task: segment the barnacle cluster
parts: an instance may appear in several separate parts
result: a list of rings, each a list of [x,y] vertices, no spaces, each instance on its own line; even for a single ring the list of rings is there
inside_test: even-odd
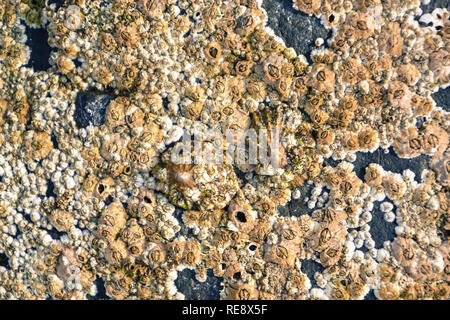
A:
[[[266,26],[266,13],[258,0],[89,0],[68,0],[58,7],[45,1],[3,0],[0,6],[0,252],[5,254],[8,262],[0,267],[0,299],[84,299],[95,296],[101,278],[108,296],[117,299],[185,299],[175,282],[178,272],[186,268],[195,270],[197,281],[206,282],[209,270],[222,279],[221,299],[361,299],[373,293],[378,299],[448,299],[450,290],[449,142],[450,124],[447,110],[436,104],[430,94],[450,84],[450,16],[446,7],[421,16],[420,0],[293,0],[293,8],[320,19],[324,26],[332,30],[332,38],[317,41],[309,59],[290,48]],[[279,128],[278,168],[265,164],[236,164],[226,159],[221,163],[176,163],[170,156],[186,132],[192,135],[206,129],[244,131],[250,129],[269,130]],[[51,49],[50,69],[38,72],[29,65],[31,50],[27,44],[26,28],[46,28]],[[429,157],[429,165],[414,173],[410,168],[394,172],[374,161],[357,170],[357,157],[394,152],[400,158]],[[109,96],[103,117],[82,126],[76,121],[79,96],[90,92]],[[376,218],[396,231],[392,238],[379,240],[371,229]],[[306,204],[297,215],[280,215],[279,208],[296,202]],[[201,145],[206,156],[213,146],[227,147],[225,140],[205,138]],[[323,270],[309,275],[303,266],[309,260],[321,265]],[[301,192],[310,187],[310,196]]]

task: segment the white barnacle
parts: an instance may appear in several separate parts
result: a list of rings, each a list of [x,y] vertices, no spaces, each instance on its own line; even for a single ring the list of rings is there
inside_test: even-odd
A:
[[[384,217],[385,221],[390,223],[394,222],[396,216],[395,215],[392,211],[391,211],[384,213]]]
[[[361,216],[362,220],[365,222],[370,222],[372,219],[372,215],[370,211],[365,211]]]
[[[390,202],[385,202],[381,203],[380,207],[381,211],[385,213],[388,212],[392,211],[393,207],[393,204]]]

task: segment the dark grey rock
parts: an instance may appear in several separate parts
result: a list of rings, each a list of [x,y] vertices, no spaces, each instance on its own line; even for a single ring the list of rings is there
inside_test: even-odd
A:
[[[331,31],[326,29],[321,23],[319,19],[314,16],[310,16],[294,9],[291,0],[263,0],[262,7],[266,10],[268,17],[268,25],[274,32],[274,33],[285,41],[286,46],[294,48],[297,54],[303,54],[311,63],[310,56],[311,50],[315,47],[314,43],[317,38],[322,38],[325,40],[331,36]]]
[[[208,270],[207,274],[207,278],[205,282],[200,282],[195,279],[195,270],[185,269],[178,273],[178,277],[175,281],[175,285],[180,292],[184,294],[186,300],[220,300],[220,291],[224,288],[221,284],[224,278],[214,276],[212,270]]]
[[[449,0],[431,0],[429,4],[425,5],[426,4],[421,4],[421,6],[420,6],[423,11],[423,13],[431,13],[434,9],[439,8],[445,8],[450,9],[450,4]]]
[[[87,295],[88,300],[111,300],[111,299],[106,293],[105,283],[103,279],[101,278],[96,278],[96,280],[94,282],[97,288],[97,293],[95,296],[89,295]]]
[[[54,183],[50,180],[52,179],[48,179],[47,182],[47,184],[46,197],[52,197],[56,199],[57,197],[57,195],[55,193],[55,188]]]
[[[448,86],[448,87],[444,89],[442,88],[436,92],[432,94],[432,97],[435,101],[437,106],[442,107],[445,111],[450,112],[450,86]]]
[[[322,273],[325,269],[326,268],[319,263],[311,259],[307,259],[302,261],[301,262],[301,271],[308,276],[309,280],[311,281],[312,287],[317,287],[317,284],[315,279],[314,278],[314,274],[317,272]]]
[[[354,170],[358,177],[364,181],[365,168],[371,163],[376,163],[381,165],[386,170],[397,173],[402,173],[404,170],[409,169],[414,172],[416,176],[415,179],[419,181],[422,170],[428,167],[429,156],[424,155],[411,159],[404,159],[397,156],[391,147],[386,155],[382,149],[378,149],[372,153],[367,153],[357,152],[357,158],[354,163]],[[396,236],[395,232],[396,222],[391,223],[384,221],[384,214],[380,209],[380,202],[374,202],[374,207],[372,211],[372,220],[369,224],[371,228],[370,231],[372,238],[375,242],[375,248],[382,248],[385,241],[393,241]],[[326,164],[334,167],[341,161],[335,161],[331,159],[326,159]]]
[[[74,119],[78,128],[85,128],[90,125],[96,126],[100,126],[105,123],[106,109],[113,98],[112,94],[93,91],[89,91],[87,92],[79,92],[76,98],[75,106]]]
[[[51,227],[53,228],[49,230],[46,230],[48,233],[52,238],[52,239],[59,240],[64,236],[67,235],[67,232],[63,231],[58,231],[55,227]]]
[[[48,0],[47,4],[49,5],[54,4],[55,4],[56,10],[57,10],[62,6],[65,4],[65,0]]]
[[[450,10],[450,2],[447,0],[431,0],[429,4],[426,5],[422,3],[420,7],[422,10],[422,14],[426,14],[431,13],[437,8],[446,8]],[[420,19],[421,15],[417,15],[415,18],[416,21],[418,21],[419,25],[423,27],[431,27],[433,26],[433,22],[423,23],[425,22],[420,21]],[[436,30],[441,30],[442,26],[435,26]]]
[[[426,121],[427,120],[426,117],[422,116],[418,116],[417,118],[416,116],[416,127],[419,129],[421,129]]]
[[[380,209],[380,202],[374,202],[374,207],[371,213],[372,215],[372,220],[368,223],[370,227],[370,233],[375,243],[375,248],[378,249],[382,248],[385,241],[392,241],[396,238],[395,228],[397,225],[396,221],[390,223],[384,220],[384,213]],[[394,211],[396,208],[394,205]]]
[[[4,253],[0,253],[0,266],[5,267],[5,268],[10,269],[8,256]]]
[[[372,153],[356,152],[357,159],[353,163],[355,172],[360,179],[364,181],[365,168],[372,163],[376,163],[382,166],[386,170],[396,173],[402,173],[404,170],[409,169],[416,174],[415,180],[419,180],[422,170],[428,168],[428,163],[431,156],[423,155],[410,159],[400,158],[395,154],[395,152],[391,146],[389,149],[389,153],[385,154],[383,149],[378,149]],[[335,168],[340,161],[336,161],[330,158],[325,159],[324,163]]]
[[[293,199],[285,206],[278,206],[278,212],[280,216],[294,216],[298,217],[302,215],[307,214],[311,215],[315,209],[309,209],[307,205],[304,201],[306,197],[311,197],[311,192],[313,188],[313,184],[306,184],[306,183],[299,188],[301,195],[299,199]]]
[[[26,27],[25,31],[27,38],[26,44],[30,47],[31,52],[30,56],[30,60],[26,66],[34,69],[35,72],[40,71],[45,71],[51,67],[49,62],[49,58],[51,53],[51,48],[48,43],[48,38],[49,36],[47,30],[43,28],[31,28],[27,26]]]
[[[194,235],[192,228],[188,228],[184,223],[182,219],[182,216],[183,214],[186,210],[182,208],[179,207],[175,207],[175,211],[173,214],[178,221],[179,223],[180,229],[177,234],[177,236],[183,236],[187,238],[193,237],[197,239],[197,237],[198,236]]]
[[[417,157],[411,159],[399,158],[396,154],[392,147],[389,148],[389,153],[385,154],[383,149],[379,149],[372,153],[364,153],[358,152],[356,161],[354,162],[355,170],[359,178],[362,179],[365,173],[365,168],[371,163],[377,163],[383,167],[386,170],[397,173],[402,173],[404,170],[409,169],[416,174],[416,181],[420,178],[421,173],[424,169],[428,168],[428,164],[430,156],[425,155],[421,155]]]
[[[371,289],[364,298],[364,300],[378,300],[375,295],[374,292],[374,291],[375,290]]]

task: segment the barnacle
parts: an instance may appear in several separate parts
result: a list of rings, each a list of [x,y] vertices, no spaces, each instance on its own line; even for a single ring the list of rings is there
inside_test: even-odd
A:
[[[393,242],[392,246],[393,250],[393,254],[396,259],[398,263],[404,267],[408,267],[412,266],[415,261],[416,257],[416,253],[417,249],[413,247],[413,243],[412,240],[399,237]]]
[[[401,157],[407,158],[412,157],[419,155],[422,150],[423,146],[423,139],[420,135],[416,127],[409,127],[401,132],[401,133],[397,138],[393,145],[395,152]]]
[[[276,82],[281,75],[281,68],[283,64],[283,60],[281,57],[273,55],[269,55],[264,61],[263,60],[260,66],[258,66],[263,77],[262,79],[268,84],[274,86],[276,85]]]
[[[315,65],[310,75],[309,80],[307,83],[310,86],[315,88],[320,91],[329,92],[327,93],[334,91],[335,81],[335,73],[327,66],[323,64]]]
[[[430,167],[436,172],[437,176],[437,177],[442,183],[446,183],[449,181],[450,171],[450,161],[448,158],[448,151],[446,151],[443,155],[434,157],[431,163],[430,162]]]
[[[80,9],[81,8],[76,5],[70,5],[67,7],[64,25],[70,30],[74,31],[79,29],[83,20],[84,16]]]
[[[335,136],[335,135],[332,130],[328,129],[326,130],[320,130],[317,135],[317,139],[319,143],[327,145],[329,145],[333,143]]]
[[[124,208],[122,204],[118,202],[113,202],[107,207],[103,211],[101,217],[100,215],[99,224],[107,226],[113,228],[117,232],[121,230],[125,226],[126,220],[126,213]]]
[[[119,25],[115,34],[115,38],[117,42],[118,45],[131,46],[137,42],[139,38],[139,36],[137,32],[137,27],[135,23],[132,23],[128,25]]]
[[[220,60],[222,56],[222,50],[221,45],[217,42],[213,41],[209,43],[208,44],[204,51],[206,57],[212,61],[215,62]]]
[[[384,177],[383,182],[387,196],[394,200],[401,198],[404,194],[406,190],[406,185],[402,178],[397,174],[389,174]]]
[[[399,67],[397,72],[399,76],[399,79],[404,82],[408,85],[413,85],[418,81],[420,74],[416,67],[412,64],[404,64]]]
[[[359,145],[361,150],[363,151],[367,151],[372,152],[376,150],[379,145],[378,132],[372,129],[367,129],[360,132],[358,138]]]
[[[351,133],[344,137],[344,141],[343,143],[345,150],[351,151],[355,151],[359,149],[359,141],[358,136],[352,133]]]
[[[402,52],[403,43],[403,39],[400,34],[401,30],[400,31],[400,26],[398,22],[388,22],[382,26],[381,31],[381,35],[378,44],[380,46],[380,50],[387,53],[391,55],[400,55]]]
[[[50,216],[50,220],[53,226],[59,231],[68,231],[73,224],[74,224],[74,220],[72,214],[69,212],[64,210],[56,209],[57,210],[53,210]]]
[[[251,81],[253,82],[249,82],[247,86],[247,91],[251,96],[251,97],[257,101],[261,101],[265,98],[266,94],[266,87],[263,82],[259,81]]]
[[[341,286],[342,285],[338,285],[332,288],[331,297],[334,300],[346,300],[349,298],[349,294],[346,289]]]
[[[410,269],[410,273],[413,279],[417,281],[424,281],[435,280],[436,275],[434,274],[432,265],[430,263],[427,259],[419,259],[415,265],[411,268]]]
[[[185,244],[183,252],[183,262],[190,266],[194,266],[198,264],[200,261],[200,250],[199,243],[195,240],[190,240],[185,243]]]
[[[383,172],[381,167],[377,164],[373,163],[366,167],[364,179],[367,184],[371,186],[377,186],[381,184],[383,176]]]
[[[137,7],[149,18],[154,18],[160,16],[162,13],[166,8],[166,1],[164,0],[141,0],[137,1]]]
[[[124,242],[120,240],[116,240],[116,241],[111,242],[105,251],[105,257],[110,264],[117,265],[124,263],[128,256],[128,251]]]
[[[7,102],[6,100],[0,100],[0,121],[3,121],[3,116],[7,108],[8,103]]]
[[[263,14],[259,8],[258,9],[254,8],[252,9],[250,8],[245,11],[243,15],[238,19],[236,27],[236,32],[242,36],[248,35],[254,31],[257,27],[261,25],[264,20],[264,18]]]
[[[194,166],[189,164],[178,164],[168,163],[168,177],[170,182],[173,186],[182,190],[186,188],[193,187],[195,183],[193,175]]]
[[[30,131],[26,132],[26,137],[24,142],[24,146],[27,152],[27,156],[40,160],[48,156],[53,148],[53,144],[50,136],[47,132]]]
[[[282,242],[279,244],[271,246],[266,249],[265,258],[269,261],[276,263],[284,267],[284,268],[288,268],[292,267],[295,263],[295,259],[298,253],[298,247],[292,243],[284,243]]]
[[[253,283],[243,283],[242,281],[238,281],[238,282],[231,284],[228,290],[227,294],[226,299],[233,300],[254,300],[258,299],[258,292]]]
[[[353,28],[354,32],[355,38],[360,39],[365,39],[372,35],[375,29],[375,20],[373,16],[369,14],[365,13],[357,12],[359,13],[353,12],[348,15],[346,19],[346,23]]]
[[[26,98],[21,98],[23,99],[20,99],[11,106],[10,112],[11,112],[16,115],[17,118],[20,123],[24,123],[27,121],[29,114],[30,106]]]
[[[381,300],[396,300],[398,299],[400,294],[398,289],[394,284],[390,283],[382,283],[380,289],[374,291],[376,296]]]
[[[449,137],[447,132],[443,129],[439,127],[433,126],[425,126],[423,133],[423,153],[430,154],[437,156],[441,155],[447,148],[449,144]]]
[[[229,213],[229,219],[240,231],[244,233],[248,232],[253,229],[254,217],[251,208],[244,203],[240,203],[236,200],[230,202],[228,209]]]
[[[56,268],[56,272],[59,277],[64,280],[66,280],[80,271],[80,264],[77,259],[75,252],[71,249],[67,248],[62,251],[62,252],[58,259],[58,263]]]
[[[372,288],[378,299],[448,299],[450,272],[449,238],[450,232],[448,178],[450,173],[447,108],[439,97],[449,81],[449,13],[445,8],[415,19],[419,1],[342,0],[293,0],[293,8],[321,19],[325,28],[332,31],[329,39],[317,39],[308,59],[289,47],[266,26],[271,23],[271,9],[256,0],[222,1],[111,0],[97,1],[74,0],[56,10],[40,1],[23,1],[16,5],[11,1],[0,4],[0,259],[10,265],[0,273],[0,299],[83,299],[92,295],[98,279],[103,278],[107,295],[115,299],[182,299],[184,277],[176,278],[182,268],[194,270],[197,280],[209,285],[208,269],[222,279],[221,299],[363,299]],[[38,26],[48,33],[50,69],[38,71],[33,37]],[[256,141],[258,157],[265,151],[278,165],[252,159],[247,149]],[[379,218],[392,228],[392,238],[379,240]],[[313,277],[303,273],[310,260],[319,265]],[[82,116],[88,125],[78,126]]]
[[[394,81],[390,84],[388,92],[388,99],[391,105],[394,107],[398,106],[402,108],[406,108],[410,107],[411,93],[408,87],[405,83],[398,81]]]
[[[430,69],[434,74],[436,80],[440,82],[445,83],[449,81],[450,73],[450,61],[449,54],[448,50],[442,49],[433,52],[430,56],[430,64],[429,62]]]
[[[95,196],[102,200],[106,199],[113,191],[114,181],[111,177],[106,177],[98,182],[94,188],[94,196]]]
[[[337,109],[333,114],[329,121],[328,121],[331,125],[336,126],[341,129],[346,129],[352,121],[354,118],[354,113],[345,109]]]
[[[60,56],[59,58],[58,56],[57,63],[58,67],[61,72],[61,73],[66,74],[72,71],[75,67],[75,65],[71,60],[64,56]]]
[[[101,66],[98,70],[95,71],[94,77],[98,82],[104,85],[108,85],[114,78],[110,71],[105,66]],[[66,64],[63,70],[61,70],[62,73],[66,73],[70,72],[73,68],[75,66],[70,64]]]
[[[308,14],[312,14],[313,13],[320,8],[322,1],[320,0],[297,0],[296,2],[295,0],[294,6],[296,9],[304,12]]]

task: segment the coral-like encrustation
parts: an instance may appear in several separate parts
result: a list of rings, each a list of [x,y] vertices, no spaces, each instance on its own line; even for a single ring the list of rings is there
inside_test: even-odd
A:
[[[317,39],[310,62],[290,48],[266,26],[266,14],[258,0],[179,0],[72,0],[57,8],[45,1],[4,0],[0,6],[0,251],[8,256],[8,267],[0,266],[0,299],[84,299],[97,293],[95,278],[103,278],[107,295],[116,299],[184,299],[175,282],[179,270],[194,269],[197,281],[205,282],[208,270],[223,281],[222,299],[363,299],[372,289],[378,299],[448,299],[450,290],[449,123],[448,113],[434,102],[430,94],[450,84],[449,14],[445,7],[421,16],[420,0],[294,0],[293,8],[321,19],[324,26],[332,30],[331,39]],[[274,151],[279,168],[262,163],[232,163],[225,152],[223,163],[176,163],[170,157],[175,149],[186,147],[183,134],[195,135],[205,129],[234,130],[238,140],[251,128],[268,132],[278,127],[279,148]],[[429,165],[418,177],[409,169],[397,173],[370,162],[360,175],[353,164],[359,155],[392,148],[399,158],[430,157]],[[52,50],[49,70],[35,72],[31,67],[25,28],[46,28]],[[379,246],[369,224],[375,214],[395,226],[395,236]],[[294,199],[301,199],[309,210],[294,216],[281,216],[277,209]],[[202,143],[202,156],[210,156],[214,147],[227,148],[228,140],[206,138]],[[310,278],[301,269],[304,260],[312,260],[324,267]],[[311,194],[302,199],[301,187],[310,187]],[[374,210],[374,202],[380,202],[380,212]]]

